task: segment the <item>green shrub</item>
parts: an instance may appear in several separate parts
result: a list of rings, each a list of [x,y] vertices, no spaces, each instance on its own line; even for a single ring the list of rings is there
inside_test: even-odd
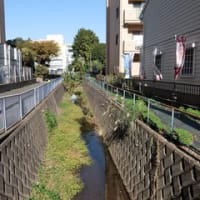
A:
[[[177,136],[177,140],[181,143],[187,146],[190,146],[193,142],[193,135],[186,130],[178,128],[176,128],[175,131],[175,135]]]
[[[193,115],[199,117],[200,117],[200,111],[196,109],[190,108],[179,107],[179,110]]]
[[[200,111],[199,110],[191,109],[193,108],[188,108],[187,107],[186,112],[194,115],[200,117]]]
[[[154,114],[154,113],[150,111],[149,117],[151,122],[153,122],[153,124],[155,124],[159,131],[160,130],[166,130],[165,126],[159,117]]]
[[[119,74],[115,75],[109,74],[111,75],[107,75],[106,77],[107,83],[117,87],[121,87],[123,83],[123,76],[124,78],[123,74]]]
[[[43,200],[45,197],[45,199],[54,200],[61,200],[61,199],[58,194],[54,192],[49,190],[42,184],[36,184],[33,186],[34,192],[35,193],[31,195],[34,196],[29,199],[30,200],[34,200],[41,199],[42,196]]]
[[[48,131],[52,131],[54,127],[58,126],[57,125],[57,121],[54,113],[48,109],[46,110],[45,110],[44,114],[46,123],[48,130]]]

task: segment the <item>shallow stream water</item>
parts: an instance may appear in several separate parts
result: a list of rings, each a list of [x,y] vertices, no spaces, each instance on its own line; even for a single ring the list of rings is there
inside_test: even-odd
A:
[[[90,156],[93,161],[92,165],[88,166],[85,166],[81,169],[80,174],[81,178],[84,183],[84,188],[73,200],[130,200],[125,190],[121,180],[117,171],[108,152],[104,146],[101,140],[94,131],[83,135],[83,139],[84,139],[88,148]]]

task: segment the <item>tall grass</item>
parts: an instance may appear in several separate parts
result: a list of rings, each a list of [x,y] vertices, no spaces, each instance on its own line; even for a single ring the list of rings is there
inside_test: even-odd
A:
[[[80,107],[75,105],[70,102],[70,97],[66,95],[63,100],[60,106],[60,110],[58,116],[56,117],[57,125],[55,128],[55,120],[51,112],[47,111],[45,115],[47,123],[50,127],[49,131],[50,131],[45,161],[39,172],[39,178],[37,184],[34,185],[31,197],[31,200],[68,200],[73,198],[83,188],[83,184],[80,179],[77,173],[81,166],[85,165],[89,165],[91,161],[88,155],[88,151],[84,142],[81,138],[81,125],[80,121],[84,115],[83,114]]]

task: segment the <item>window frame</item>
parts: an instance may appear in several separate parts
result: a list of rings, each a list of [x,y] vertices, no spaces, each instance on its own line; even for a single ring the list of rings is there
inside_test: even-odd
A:
[[[159,54],[156,54],[155,57],[155,65],[161,73],[162,67],[162,53]],[[159,58],[159,62],[158,60]]]
[[[181,75],[180,77],[185,78],[195,77],[194,76],[195,62],[196,52],[196,48],[191,46],[192,45],[186,45],[185,56],[185,60],[187,56],[188,57],[186,54],[187,50],[192,49],[193,50],[193,54],[192,57],[193,55],[192,62],[192,73],[183,73],[185,64],[186,59],[184,62],[184,64],[181,70],[180,76]]]
[[[120,18],[119,17],[119,7],[117,7],[116,10],[116,19]]]

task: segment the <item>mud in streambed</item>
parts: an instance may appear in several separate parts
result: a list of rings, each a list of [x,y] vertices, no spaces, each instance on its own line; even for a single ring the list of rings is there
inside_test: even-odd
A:
[[[90,156],[94,163],[90,166],[85,166],[81,169],[80,174],[81,178],[84,183],[84,188],[73,200],[130,200],[125,190],[121,180],[112,160],[108,152],[102,143],[101,139],[97,135],[94,131],[90,133],[83,134],[83,139],[84,139],[88,148]]]

